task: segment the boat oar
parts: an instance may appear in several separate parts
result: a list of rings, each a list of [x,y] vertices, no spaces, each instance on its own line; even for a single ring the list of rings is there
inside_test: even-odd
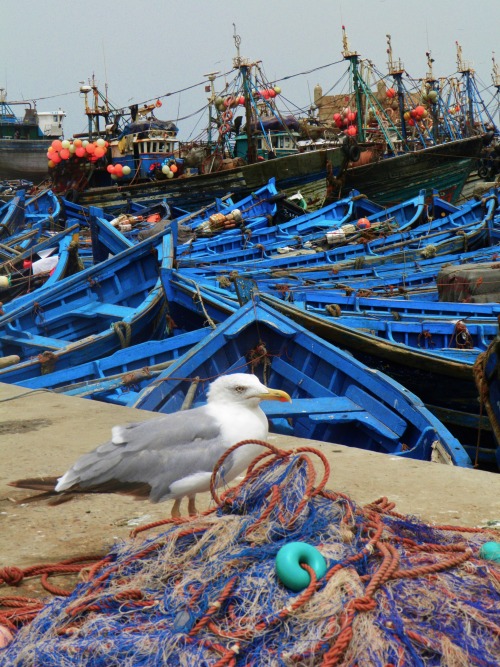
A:
[[[63,237],[79,228],[79,224],[74,224],[66,229],[48,238],[36,245],[29,248],[15,257],[0,264],[0,271],[4,269],[7,265],[13,261],[17,262],[29,258],[34,254],[38,253],[40,250],[44,250],[58,243]]]
[[[176,219],[179,223],[184,224],[189,221],[204,213],[213,206],[213,204],[209,204],[192,213],[188,215],[177,218]],[[233,193],[228,193],[219,200],[221,201],[225,201],[231,197]]]
[[[19,251],[15,251],[12,244],[18,244],[25,240],[26,240],[38,233],[38,229],[32,229],[26,233],[13,237],[5,243],[1,244],[5,248],[12,252],[21,252]]]
[[[163,370],[173,364],[175,360],[170,360],[162,363],[132,371],[127,371],[102,378],[75,383],[55,388],[53,393],[65,393],[69,395],[77,395],[83,397],[96,393],[101,393],[134,383],[140,380],[151,377],[156,377]]]

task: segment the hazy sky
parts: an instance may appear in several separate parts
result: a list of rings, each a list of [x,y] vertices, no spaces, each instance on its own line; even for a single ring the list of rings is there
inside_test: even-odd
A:
[[[230,72],[234,55],[233,22],[241,39],[241,56],[261,61],[268,80],[281,79],[310,69],[315,71],[280,82],[284,97],[305,108],[310,102],[315,84],[320,83],[325,93],[341,77],[342,65],[315,70],[323,65],[341,60],[342,41],[341,26],[346,26],[351,49],[373,62],[380,71],[386,74],[386,34],[392,35],[393,56],[401,59],[410,75],[416,78],[426,75],[426,50],[432,53],[435,77],[448,76],[456,72],[456,40],[462,47],[464,59],[473,64],[479,81],[491,90],[492,54],[496,49],[496,59],[500,66],[500,0],[276,0],[174,0],[83,0],[46,0],[41,4],[29,0],[3,0],[0,28],[0,86],[7,89],[9,99],[36,99],[38,111],[48,111],[61,107],[66,111],[65,136],[86,130],[83,99],[78,91],[80,84],[94,75],[100,88],[107,82],[109,99],[117,108],[175,92],[201,82],[209,71]],[[202,85],[164,99],[157,116],[162,119],[175,119],[191,114],[206,103],[206,94]],[[179,122],[182,139],[202,129],[200,118],[194,130],[195,119]]]

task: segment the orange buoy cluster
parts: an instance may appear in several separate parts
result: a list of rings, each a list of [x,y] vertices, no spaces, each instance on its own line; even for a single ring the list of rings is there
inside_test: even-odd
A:
[[[47,151],[48,165],[51,169],[64,160],[68,160],[72,157],[88,160],[92,162],[96,161],[101,158],[106,154],[108,147],[108,142],[101,138],[91,142],[87,140],[75,139],[73,141],[55,139]]]
[[[110,174],[112,179],[116,180],[125,176],[129,175],[131,173],[131,169],[128,165],[124,165],[117,163],[119,164],[109,164],[106,169],[109,174]]]
[[[354,137],[357,133],[357,128],[355,124],[357,117],[357,110],[351,110],[350,107],[345,107],[342,111],[342,113],[338,113],[338,112],[333,115],[333,119],[337,127],[344,130],[344,134],[348,136]]]
[[[429,112],[421,105],[419,105],[414,108],[404,113],[404,118],[407,123],[412,126],[426,118]]]
[[[178,170],[177,163],[176,165],[175,160],[166,160],[162,163],[161,172],[170,179],[174,177]]]
[[[232,95],[224,97],[217,97],[214,103],[216,108],[221,111],[239,106],[244,106],[245,102],[245,95]],[[281,89],[278,85],[271,88],[255,91],[253,94],[254,98],[260,98],[266,100],[272,99],[281,93]]]
[[[423,94],[422,96],[422,100],[425,104],[426,103],[436,104],[439,96],[437,91],[435,90],[431,90],[428,92]]]

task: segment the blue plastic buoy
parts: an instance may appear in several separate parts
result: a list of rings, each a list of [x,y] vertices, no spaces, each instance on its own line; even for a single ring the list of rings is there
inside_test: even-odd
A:
[[[280,549],[276,555],[275,564],[276,572],[279,579],[287,588],[296,592],[303,590],[309,586],[311,579],[309,573],[301,567],[301,563],[307,564],[313,569],[318,579],[324,576],[327,570],[327,565],[325,560],[321,553],[313,546],[303,542],[291,542]]]
[[[500,542],[487,542],[482,545],[479,554],[481,558],[492,561],[496,563],[500,563]]]

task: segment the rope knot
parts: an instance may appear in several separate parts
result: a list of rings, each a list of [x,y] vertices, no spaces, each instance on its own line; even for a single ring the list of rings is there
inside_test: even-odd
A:
[[[21,583],[24,577],[24,572],[20,568],[14,567],[5,567],[0,570],[0,583],[4,583],[11,586],[15,586]]]

